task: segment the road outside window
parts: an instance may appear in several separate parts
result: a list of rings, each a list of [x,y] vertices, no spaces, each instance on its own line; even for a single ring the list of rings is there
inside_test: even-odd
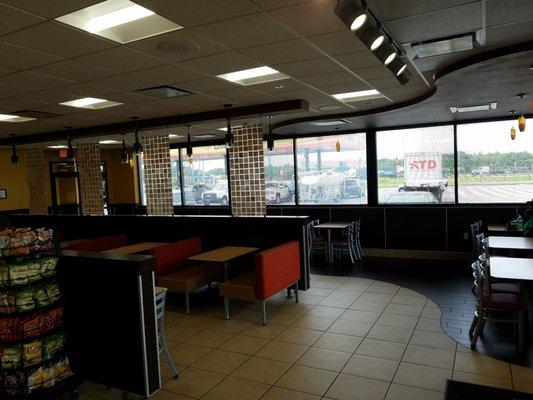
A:
[[[193,156],[190,162],[187,156],[185,149],[181,149],[184,200],[186,205],[226,206],[229,202],[228,182],[228,178],[226,166],[226,150],[224,145],[217,145],[213,146],[193,147]]]
[[[422,128],[382,131],[377,131],[378,200],[380,204],[428,204],[455,203],[454,178],[454,148],[453,125]]]
[[[366,133],[336,135],[297,139],[296,143],[297,153],[298,179],[298,196],[300,204],[367,204],[366,139]],[[337,150],[337,140],[339,145]]]
[[[265,189],[266,201],[267,205],[295,205],[294,165],[293,144],[292,138],[287,140],[276,140],[274,150],[268,151],[266,141],[264,146]]]
[[[531,131],[521,132],[517,131],[515,140],[510,140],[510,130],[514,121],[499,121],[471,124],[461,124],[457,126],[458,172],[458,194],[460,203],[523,203],[533,198],[533,137]]]

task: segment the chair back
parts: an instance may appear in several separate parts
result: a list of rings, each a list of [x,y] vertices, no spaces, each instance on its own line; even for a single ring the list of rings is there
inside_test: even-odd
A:
[[[472,243],[472,250],[475,255],[477,250],[476,247],[476,236],[481,233],[481,221],[474,221],[470,226],[470,231]]]
[[[167,275],[171,273],[176,272],[188,266],[188,258],[201,252],[202,248],[201,239],[198,237],[195,237],[159,246],[152,250],[152,253],[156,259],[156,263],[157,267],[155,273],[156,277]]]
[[[485,304],[486,288],[486,275],[482,267],[482,263],[476,260],[472,265],[473,274],[474,278],[474,289],[476,297],[476,310],[478,310],[478,316],[483,309]]]
[[[475,236],[475,254],[476,258],[478,257],[485,252],[485,240],[484,233],[480,233]]]
[[[159,324],[164,322],[164,316],[166,299],[166,295],[167,289],[165,288],[156,288],[155,302],[156,316],[156,322]]]

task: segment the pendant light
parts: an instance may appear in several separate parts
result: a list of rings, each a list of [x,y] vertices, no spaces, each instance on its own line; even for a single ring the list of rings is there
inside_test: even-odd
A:
[[[16,152],[16,146],[14,140],[14,139],[16,136],[16,134],[10,134],[10,135],[13,139],[12,150],[11,161],[11,165],[16,166],[20,165],[19,164],[19,157]]]
[[[140,141],[139,140],[139,128],[136,122],[139,118],[138,116],[134,116],[130,118],[135,121],[134,134],[135,132],[135,141],[132,146],[132,151],[137,155],[138,155],[142,154],[144,150],[142,145]]]
[[[518,125],[520,132],[524,132],[525,131],[526,123],[526,119],[523,110],[523,100],[526,95],[525,93],[521,93],[517,95],[521,100],[521,114],[518,120]]]
[[[187,125],[187,141],[186,152],[188,159],[189,164],[192,164],[193,160],[193,150],[191,142],[190,131],[190,125]]]
[[[340,152],[341,150],[341,145],[340,141],[337,136],[337,138],[335,146],[337,152]],[[336,128],[337,133],[338,135],[339,129],[339,128]]]
[[[226,119],[227,124],[225,138],[225,145],[227,149],[228,149],[234,146],[234,136],[232,132],[231,131],[231,121],[229,113],[229,109],[231,108],[231,104],[225,104],[224,106],[228,111],[228,113]]]
[[[128,164],[130,163],[129,156],[126,146],[125,141],[125,136],[123,133],[122,138],[122,143],[121,156],[121,160],[122,164]]]
[[[516,136],[516,130],[514,126],[514,122],[515,120],[513,118],[513,124],[511,128],[510,133],[511,140],[515,140]],[[516,112],[516,110],[513,110],[509,112],[514,116]]]
[[[271,115],[268,116],[269,122],[268,132],[267,139],[267,147],[269,151],[273,151],[274,149],[274,138],[272,133],[271,116]]]

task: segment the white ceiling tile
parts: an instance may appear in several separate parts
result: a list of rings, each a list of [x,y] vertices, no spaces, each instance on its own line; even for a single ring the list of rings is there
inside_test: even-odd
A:
[[[171,64],[136,72],[135,75],[139,78],[158,83],[163,84],[178,83],[202,78],[206,76],[193,70],[175,64]]]
[[[8,84],[0,83],[0,97],[5,97],[16,96],[31,92],[34,92],[35,90],[30,88],[17,86],[10,85]]]
[[[0,65],[14,69],[21,70],[51,63],[62,60],[62,58],[48,54],[42,52],[11,44],[6,42],[0,41],[0,53],[3,57],[0,57]]]
[[[1,82],[13,85],[26,87],[37,90],[46,89],[67,85],[73,83],[73,81],[62,79],[52,77],[35,73],[22,71],[12,74],[6,76],[0,77],[0,82]]]
[[[257,6],[264,10],[269,10],[277,8],[287,7],[287,6],[310,1],[312,0],[252,0]]]
[[[148,102],[154,98],[152,98],[137,93],[125,92],[119,92],[117,93],[112,93],[106,94],[106,100],[109,100],[121,103],[133,104],[138,103]],[[110,108],[111,110],[114,108]]]
[[[324,55],[314,48],[300,39],[287,41],[242,49],[238,50],[238,53],[255,60],[265,65],[271,65],[279,63],[285,63],[313,59],[323,56]]]
[[[480,2],[480,0],[426,0],[422,1],[418,0],[403,0],[399,1],[383,0],[372,0],[372,4],[377,7],[380,15],[385,21],[397,19],[419,14],[427,13],[443,9],[451,8],[474,2]]]
[[[305,77],[301,78],[302,81],[312,86],[318,87],[323,86],[329,85],[346,83],[350,83],[354,81],[359,81],[359,79],[353,75],[346,71],[340,71],[336,72],[324,74],[312,75]]]
[[[255,91],[259,91],[263,93],[276,96],[281,93],[289,91],[299,90],[308,88],[308,86],[294,79],[286,79],[278,81],[272,82],[255,85],[252,86]]]
[[[340,66],[328,58],[323,58],[288,63],[276,64],[272,66],[283,73],[292,77],[300,78],[306,76],[339,71],[342,70]]]
[[[294,39],[296,37],[290,33],[263,13],[259,13],[228,20],[221,21],[196,27],[192,30],[211,39],[219,42],[231,49],[236,49],[255,46]]]
[[[321,86],[320,85],[320,89],[326,93],[331,95],[341,93],[372,89],[373,88],[363,82],[359,81],[353,81],[345,83],[331,85]]]
[[[9,111],[31,109],[35,107],[43,106],[43,103],[28,99],[25,100],[18,97],[4,97],[0,99],[0,108],[4,111],[8,110]]]
[[[340,62],[342,65],[351,70],[356,70],[356,69],[382,65],[375,55],[368,51],[361,51],[363,52],[358,52],[340,55],[334,57],[336,61]]]
[[[91,81],[91,84],[94,85],[118,91],[134,91],[145,88],[156,86],[155,82],[148,81],[139,77],[136,72],[128,74],[124,74]]]
[[[32,72],[34,72],[58,78],[67,79],[78,82],[82,82],[111,76],[116,74],[116,72],[72,60],[66,60],[33,69]]]
[[[0,76],[6,75],[10,73],[16,72],[16,70],[14,69],[9,68],[0,66]]]
[[[495,26],[513,23],[522,22],[533,19],[533,8],[530,0],[507,0],[503,1],[499,0],[487,0],[487,27]]]
[[[364,44],[352,33],[345,28],[341,31],[308,37],[307,39],[329,55],[336,55],[349,53],[362,51],[366,51],[370,52]]]
[[[10,6],[6,5],[0,3],[0,13],[2,21],[0,25],[0,36],[26,27],[40,23],[46,21],[44,18],[25,12]]]
[[[69,1],[61,0],[2,0],[1,2],[26,11],[49,18],[53,18],[62,15],[84,8],[102,1],[103,0],[67,0]]]
[[[217,90],[221,90],[233,88],[237,86],[226,81],[221,79],[215,78],[204,78],[185,82],[180,82],[172,83],[173,86],[177,86],[181,89],[187,90],[196,93],[209,93]]]
[[[17,45],[41,51],[61,57],[70,58],[90,53],[112,47],[116,45],[112,42],[95,36],[66,26],[55,22],[50,21],[24,29],[2,37],[2,40]]]
[[[99,67],[119,72],[130,72],[162,65],[168,63],[168,61],[160,58],[154,57],[144,53],[123,46],[121,46],[90,54],[76,58],[76,60],[82,62]]]
[[[116,91],[108,88],[104,88],[93,84],[83,83],[78,83],[74,84],[60,87],[58,90],[59,91],[67,94],[76,95],[82,98],[85,97],[96,97],[103,96],[109,93],[112,93]]]
[[[242,87],[237,87],[235,88],[227,89],[218,91],[210,92],[209,95],[218,98],[222,99],[226,101],[240,101],[245,99],[259,96],[262,94],[251,89]]]
[[[182,62],[179,64],[208,75],[215,76],[227,73],[261,66],[261,64],[236,53],[237,52],[227,52]]]

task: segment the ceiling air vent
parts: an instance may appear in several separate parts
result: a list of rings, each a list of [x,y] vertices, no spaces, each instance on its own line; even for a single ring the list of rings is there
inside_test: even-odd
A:
[[[414,53],[414,59],[419,59],[465,51],[473,50],[475,41],[474,37],[474,33],[470,32],[470,33],[446,37],[411,43],[411,46]]]
[[[167,85],[160,86],[154,87],[137,90],[137,93],[144,95],[153,97],[158,98],[168,98],[182,96],[192,94],[192,92],[182,89],[177,88]]]

